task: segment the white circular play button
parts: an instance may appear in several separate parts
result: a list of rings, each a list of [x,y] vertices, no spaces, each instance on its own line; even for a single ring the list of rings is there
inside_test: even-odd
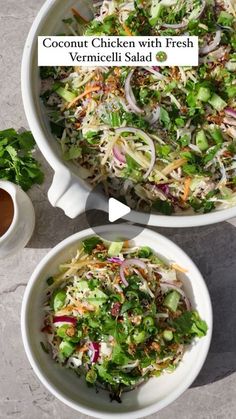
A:
[[[112,223],[118,220],[127,215],[131,212],[131,209],[126,205],[114,198],[110,198],[108,202],[108,209],[109,221]]]
[[[127,235],[132,234],[132,236],[125,238],[131,240],[142,232],[143,229],[148,225],[150,214],[148,213],[134,211],[123,201],[122,197],[120,200],[113,197],[106,196],[104,190],[104,185],[101,183],[96,186],[90,193],[87,200],[85,211],[87,220],[90,227],[94,230],[95,234],[99,234],[99,226],[104,225],[127,224],[135,225],[135,229],[127,230]],[[112,237],[112,241],[120,241],[121,239],[114,231],[114,236]],[[109,229],[109,236],[102,238],[106,240],[111,240],[111,233]],[[117,230],[113,229],[117,232]]]

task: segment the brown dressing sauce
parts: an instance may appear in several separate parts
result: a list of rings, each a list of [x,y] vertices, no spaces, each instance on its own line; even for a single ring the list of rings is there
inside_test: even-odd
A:
[[[0,188],[0,237],[4,235],[7,231],[11,225],[13,220],[14,214],[14,205],[11,197],[8,192]]]

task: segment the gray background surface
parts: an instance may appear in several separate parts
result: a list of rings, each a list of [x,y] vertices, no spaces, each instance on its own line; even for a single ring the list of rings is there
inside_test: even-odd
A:
[[[47,191],[52,178],[52,172],[38,151],[37,156],[42,162],[46,176],[46,181],[42,187],[35,187],[29,192],[35,207],[37,219],[35,232],[27,248],[15,256],[0,262],[0,418],[33,419],[44,419],[55,418],[59,419],[86,418],[65,406],[48,393],[35,376],[26,358],[22,344],[20,329],[20,311],[22,298],[26,284],[33,270],[50,248],[69,235],[87,227],[86,217],[82,216],[73,221],[66,218],[61,211],[51,207],[47,199]],[[177,417],[184,419],[222,419],[236,418],[236,399],[235,395],[236,381],[236,280],[235,276],[236,268],[236,219],[229,223],[223,223],[208,227],[181,230],[157,229],[182,247],[195,261],[205,278],[210,291],[214,308],[214,320],[215,324],[212,344],[208,358],[197,380],[185,394],[170,406],[152,417],[160,419],[173,419]],[[43,0],[0,0],[0,130],[12,126],[18,128],[27,126],[21,99],[20,78],[20,66],[23,47],[27,33],[39,8],[43,5]]]

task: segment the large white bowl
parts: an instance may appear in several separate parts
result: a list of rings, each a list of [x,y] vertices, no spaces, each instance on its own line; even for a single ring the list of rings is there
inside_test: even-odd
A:
[[[110,403],[108,392],[101,390],[97,395],[94,389],[88,388],[83,378],[78,378],[73,371],[68,370],[55,363],[48,354],[44,353],[39,342],[44,341],[44,334],[40,331],[43,323],[43,313],[42,304],[45,297],[46,279],[57,272],[59,264],[69,259],[74,255],[79,242],[85,238],[94,234],[90,228],[71,236],[63,241],[50,251],[39,264],[30,279],[23,300],[21,322],[22,333],[25,350],[29,360],[37,376],[49,391],[60,400],[72,408],[94,417],[103,418],[139,418],[153,413],[167,406],[183,393],[193,382],[201,369],[207,355],[211,339],[212,329],[212,309],[208,291],[200,272],[188,256],[177,246],[169,240],[151,230],[144,230],[135,240],[136,245],[148,245],[167,261],[175,261],[189,270],[187,274],[181,274],[185,290],[191,301],[194,308],[198,310],[201,316],[207,323],[209,328],[206,337],[197,340],[186,350],[182,362],[172,374],[166,373],[157,378],[153,378],[137,389],[124,394],[122,404]],[[127,225],[116,227],[116,232],[125,237],[127,232]],[[105,231],[114,232],[114,227],[104,226],[100,228],[99,234]],[[128,227],[135,232],[135,227]]]
[[[88,4],[93,0],[68,0],[64,1],[54,0],[47,0],[35,20],[28,36],[24,51],[22,65],[22,91],[24,107],[29,124],[34,136],[41,151],[55,172],[53,183],[48,193],[49,199],[52,205],[62,208],[69,217],[74,218],[85,210],[85,204],[90,188],[84,181],[79,178],[75,165],[63,161],[60,147],[56,142],[52,134],[42,105],[39,97],[40,83],[37,61],[37,37],[40,35],[52,35],[58,33],[62,20],[69,12],[72,6],[76,6],[85,17],[92,18],[91,9],[88,8]],[[228,209],[212,212],[209,214],[172,216],[158,215],[152,214],[149,220],[150,225],[169,227],[187,227],[205,225],[219,222],[236,216],[236,206]]]

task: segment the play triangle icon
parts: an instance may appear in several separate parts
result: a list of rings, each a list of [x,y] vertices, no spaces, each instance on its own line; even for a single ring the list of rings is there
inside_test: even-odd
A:
[[[108,206],[109,214],[109,222],[114,222],[123,217],[131,212],[131,210],[128,206],[113,198],[111,198],[110,197]]]

